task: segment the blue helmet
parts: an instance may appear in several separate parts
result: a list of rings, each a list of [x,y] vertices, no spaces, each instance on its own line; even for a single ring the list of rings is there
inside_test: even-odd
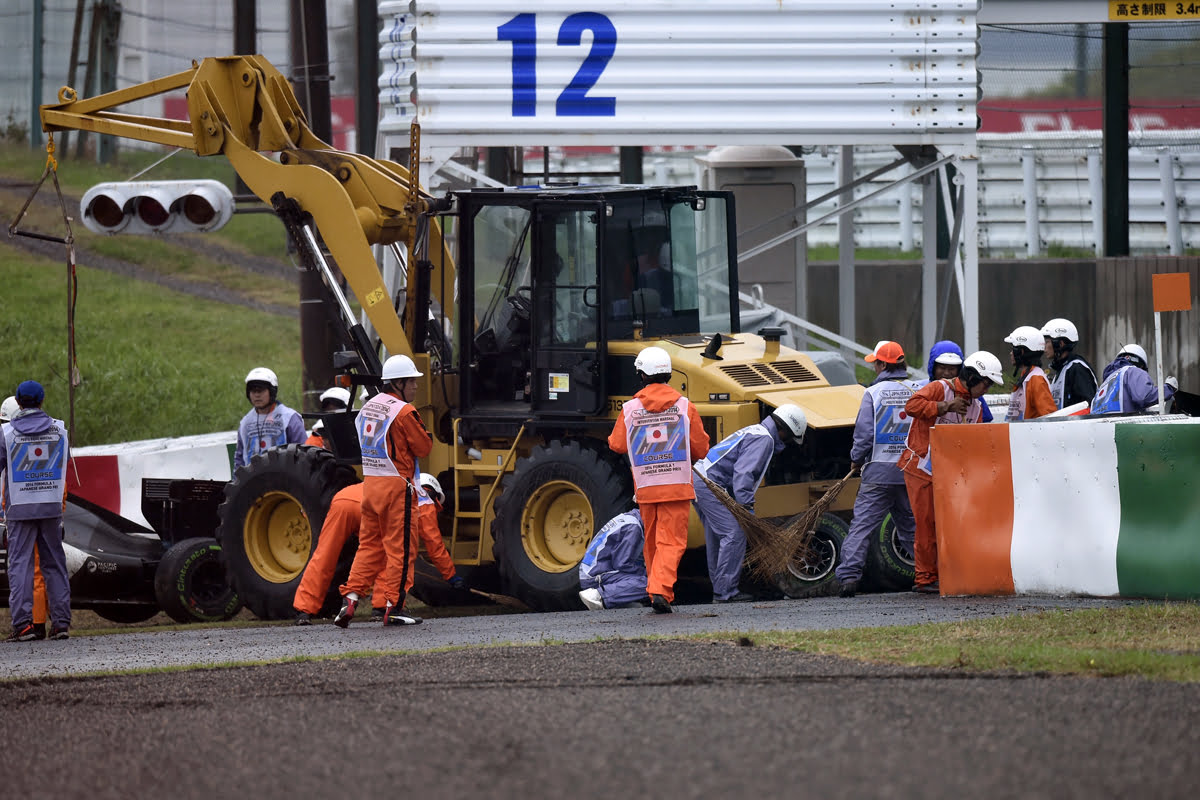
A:
[[[928,371],[931,375],[934,363],[957,366],[963,364],[964,356],[962,349],[954,341],[943,340],[934,344],[931,348],[926,366]]]

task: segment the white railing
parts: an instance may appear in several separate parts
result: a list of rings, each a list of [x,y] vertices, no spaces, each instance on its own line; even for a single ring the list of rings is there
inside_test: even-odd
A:
[[[979,244],[981,254],[993,257],[1037,257],[1054,252],[1095,252],[1102,237],[1103,203],[1100,132],[1083,131],[1070,134],[995,134],[979,136]],[[1200,247],[1200,131],[1146,131],[1131,134],[1130,165],[1130,248],[1136,253],[1180,254]],[[920,186],[912,185],[882,194],[852,211],[856,246],[916,251],[921,248],[922,199]],[[699,183],[695,153],[646,153],[644,170],[647,182],[678,184]],[[834,190],[837,173],[836,146],[804,154],[810,200]],[[897,158],[895,149],[858,147],[853,157],[856,176],[865,174]],[[616,155],[568,159],[559,152],[551,169],[616,169]],[[808,230],[808,244],[837,246],[839,236],[835,220]],[[899,176],[893,172],[855,188],[855,198],[864,197]],[[837,208],[836,197],[809,209],[808,218],[813,220]]]

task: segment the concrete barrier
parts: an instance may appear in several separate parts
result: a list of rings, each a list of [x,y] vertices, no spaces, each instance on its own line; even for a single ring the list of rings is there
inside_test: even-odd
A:
[[[1200,419],[1178,416],[1129,418],[1095,417],[1001,425],[943,426],[933,430],[934,495],[941,592],[946,595],[1061,594],[1183,599],[1200,597]]]
[[[141,510],[141,478],[189,478],[227,481],[231,478],[233,453],[236,445],[236,431],[77,448],[72,451],[71,465],[68,470],[68,491],[97,504],[141,525],[150,527]]]

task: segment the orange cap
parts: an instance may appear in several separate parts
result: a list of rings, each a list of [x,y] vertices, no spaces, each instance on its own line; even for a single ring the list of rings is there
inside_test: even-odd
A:
[[[889,364],[895,364],[905,357],[902,347],[897,342],[891,341],[881,341],[876,347],[874,352],[865,356],[864,360],[869,363],[879,360]]]

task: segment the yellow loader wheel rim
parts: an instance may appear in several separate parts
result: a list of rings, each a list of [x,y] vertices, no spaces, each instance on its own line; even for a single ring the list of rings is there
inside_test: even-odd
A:
[[[263,579],[275,583],[287,583],[301,574],[309,557],[312,540],[311,526],[301,503],[288,492],[272,491],[261,495],[246,515],[243,531],[245,553],[252,567]]]
[[[591,504],[582,489],[574,483],[566,480],[555,480],[544,484],[535,491],[526,505],[521,518],[521,534],[523,547],[530,560],[545,572],[562,573],[576,568],[583,556],[594,531],[594,517]]]

